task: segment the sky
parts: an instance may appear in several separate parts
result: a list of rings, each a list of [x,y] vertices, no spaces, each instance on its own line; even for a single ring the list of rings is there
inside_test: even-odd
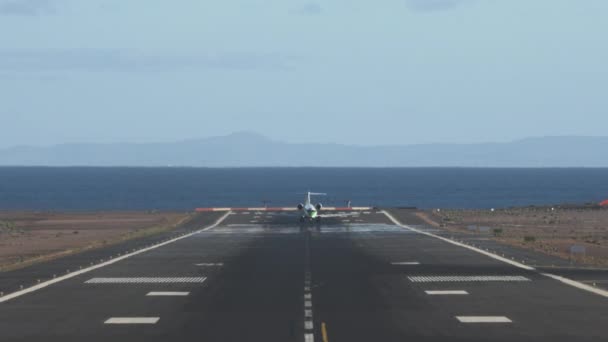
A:
[[[575,135],[605,136],[608,125],[608,0],[335,0],[329,1],[265,0],[204,1],[196,0],[0,0],[0,148],[18,145],[48,145],[75,142],[165,142],[222,135],[244,130],[256,132],[277,140],[292,142],[329,142],[364,145],[395,144],[497,142],[536,136]]]

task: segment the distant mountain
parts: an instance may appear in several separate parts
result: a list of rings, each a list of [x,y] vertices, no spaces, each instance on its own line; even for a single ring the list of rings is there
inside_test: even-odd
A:
[[[131,143],[109,144],[65,144],[48,147],[36,147],[24,146],[0,149],[0,165],[5,166],[195,166],[210,167],[303,166],[386,167],[450,166],[461,167],[608,167],[608,137],[577,137],[571,136],[530,138],[507,143],[445,144],[430,144],[395,146],[359,146],[335,144],[294,144],[276,141],[254,133],[240,132],[229,135],[171,143],[159,143],[137,144]]]

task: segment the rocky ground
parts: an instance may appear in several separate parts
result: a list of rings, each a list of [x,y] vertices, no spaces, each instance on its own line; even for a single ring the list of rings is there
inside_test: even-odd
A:
[[[88,249],[105,246],[132,238],[142,237],[175,228],[178,224],[184,222],[190,217],[190,213],[162,212],[104,212],[82,213],[28,212],[0,212],[0,271],[22,267],[40,261],[48,260]]]
[[[526,248],[567,259],[572,258],[583,263],[596,266],[608,266],[608,209],[591,208],[527,207],[490,210],[451,210],[437,209],[418,213],[417,215],[428,223],[444,229],[475,234],[484,234],[502,243]]]

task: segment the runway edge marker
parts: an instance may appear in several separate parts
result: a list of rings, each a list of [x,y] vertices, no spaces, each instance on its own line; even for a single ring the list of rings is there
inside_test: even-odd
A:
[[[10,300],[39,290],[54,284],[89,272],[115,263],[128,258],[172,243],[189,237],[199,233],[216,227],[224,221],[231,212],[229,210],[211,225],[187,234],[156,244],[154,244],[148,247],[110,260],[87,268],[58,277],[52,279],[24,289],[0,297],[0,303],[6,302]]]
[[[539,272],[536,268],[505,258],[493,253],[462,243],[431,233],[420,230],[401,223],[398,220],[385,210],[381,210],[395,225],[415,232],[424,235],[442,240],[451,244],[471,250],[484,255],[522,269],[535,272],[543,276],[553,279],[570,286],[608,298],[608,291],[593,287],[578,281],[563,277],[555,274]]]

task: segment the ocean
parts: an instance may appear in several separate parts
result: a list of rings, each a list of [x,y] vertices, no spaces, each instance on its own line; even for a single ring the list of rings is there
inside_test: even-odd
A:
[[[61,168],[33,167],[1,167],[0,172],[0,210],[63,210],[68,211],[101,210],[190,210],[197,207],[240,206],[294,206],[303,201],[305,191],[326,192],[327,196],[314,197],[314,202],[329,206],[343,206],[349,199],[354,206],[379,206],[383,207],[410,206],[422,208],[496,208],[516,206],[598,202],[608,197],[608,169],[598,168],[169,168],[120,168],[71,167]]]

